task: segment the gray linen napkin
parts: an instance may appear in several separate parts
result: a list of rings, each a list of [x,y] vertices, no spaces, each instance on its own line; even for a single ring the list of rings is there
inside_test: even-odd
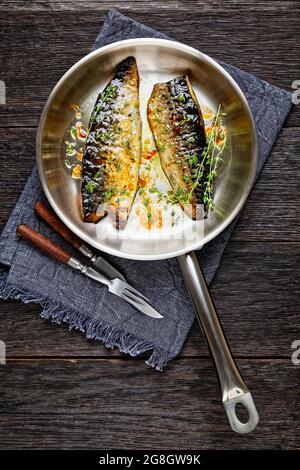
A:
[[[103,287],[45,256],[27,243],[18,239],[15,234],[17,225],[23,222],[63,245],[62,240],[32,213],[36,199],[45,199],[36,169],[34,169],[2,234],[0,241],[0,263],[5,266],[0,269],[0,297],[5,298],[18,298],[25,302],[37,302],[43,306],[42,316],[58,323],[67,322],[71,328],[75,328],[85,332],[87,337],[100,340],[108,347],[118,347],[120,351],[136,356],[149,350],[148,364],[159,369],[179,353],[194,319],[193,307],[188,297],[177,263],[176,259],[148,262],[135,261],[106,256],[125,276],[130,283],[145,294],[165,318],[158,321],[144,316],[120,299],[112,295]],[[291,94],[286,92],[232,66],[222,63],[223,67],[229,72],[239,85],[246,96],[254,117],[258,133],[259,149],[259,163],[257,171],[258,176],[277,136],[292,106]],[[164,35],[111,10],[95,42],[94,49],[119,40],[142,37],[153,37],[164,38]],[[212,280],[237,219],[216,238],[202,249],[198,256],[208,284]]]

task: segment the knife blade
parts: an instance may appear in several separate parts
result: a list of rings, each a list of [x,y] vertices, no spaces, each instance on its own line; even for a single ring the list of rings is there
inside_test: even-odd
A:
[[[37,201],[34,208],[37,215],[41,218],[57,233],[74,248],[76,249],[89,259],[90,263],[93,264],[94,268],[101,272],[110,279],[117,277],[123,281],[126,282],[125,278],[119,271],[100,255],[96,254],[76,235],[61,221],[54,211],[41,201]]]

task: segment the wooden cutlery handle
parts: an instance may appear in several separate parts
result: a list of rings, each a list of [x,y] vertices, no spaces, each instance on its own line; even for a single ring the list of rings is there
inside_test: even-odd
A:
[[[22,224],[17,227],[17,234],[30,242],[46,254],[49,255],[58,261],[64,264],[68,264],[68,263],[72,255],[52,241],[37,232],[25,224]]]
[[[52,209],[48,207],[45,203],[41,201],[37,201],[34,208],[36,213],[55,231],[67,241],[70,245],[76,249],[79,249],[83,245],[83,241],[72,232],[59,218]]]

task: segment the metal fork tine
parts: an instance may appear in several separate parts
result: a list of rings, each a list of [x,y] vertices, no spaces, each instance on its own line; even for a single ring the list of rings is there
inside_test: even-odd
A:
[[[120,296],[122,298],[133,305],[137,308],[139,307],[139,304],[135,301],[137,300],[135,300],[130,297],[126,295],[125,291],[121,293]]]
[[[126,285],[124,286],[126,290],[127,290],[135,294],[140,298],[144,299],[146,302],[150,302],[149,299],[142,294],[138,291],[128,284],[126,282]]]
[[[161,314],[151,306],[147,298],[141,294],[136,290],[123,281],[118,278],[109,279],[98,271],[91,267],[86,267],[84,274],[90,278],[101,283],[106,285],[111,293],[120,297],[121,297],[128,302],[133,305],[139,310],[145,314],[153,318],[164,318]]]
[[[147,305],[146,301],[138,295],[137,295],[129,290],[130,289],[125,288],[124,293],[126,296],[138,302],[144,304],[142,305]]]
[[[136,296],[136,295],[129,291],[125,289],[120,295],[123,299],[135,306],[135,308],[136,308],[149,315],[156,318],[163,318],[162,315],[142,299]]]

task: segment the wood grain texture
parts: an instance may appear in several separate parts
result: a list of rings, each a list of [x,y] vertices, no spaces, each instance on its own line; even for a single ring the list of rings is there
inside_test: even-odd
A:
[[[299,306],[300,302],[299,276],[300,230],[298,210],[299,202],[300,105],[296,105],[290,114],[261,175],[247,202],[224,256],[211,289],[222,324],[243,377],[253,394],[262,422],[255,432],[244,437],[231,431],[221,405],[220,392],[212,362],[198,325],[194,325],[181,354],[160,374],[145,366],[144,358],[134,359],[116,351],[109,351],[99,343],[85,338],[82,334],[39,318],[40,306],[4,300],[0,304],[0,339],[6,341],[8,364],[0,367],[1,392],[0,409],[0,448],[53,448],[78,449],[82,448],[197,449],[300,449],[300,441],[296,430],[299,425],[299,367],[291,364],[292,342],[300,338]],[[247,1],[153,0],[149,14],[149,1],[112,1],[54,0],[12,1],[2,0],[0,22],[0,80],[5,80],[7,105],[0,105],[0,232],[8,218],[34,165],[36,129],[43,105],[54,85],[73,63],[89,52],[107,12],[111,8],[161,31],[212,56],[241,68],[291,92],[293,81],[300,80],[300,3],[293,1]]]
[[[83,241],[72,232],[59,218],[50,206],[42,201],[39,201],[35,204],[34,209],[37,215],[44,221],[56,232],[63,238],[72,246],[76,249],[78,249],[83,245]]]
[[[64,264],[68,264],[72,255],[63,249],[63,248],[41,234],[37,232],[30,227],[25,224],[18,225],[17,231],[18,235],[24,238],[28,242],[34,245],[37,249],[41,251],[47,255],[54,258],[58,262]]]
[[[297,40],[300,35],[300,26],[299,22],[300,6],[298,2],[257,2],[255,0],[242,2],[220,2],[178,1],[152,2],[150,15],[147,1],[91,2],[66,1],[62,2],[2,2],[1,32],[0,53],[1,79],[5,81],[7,88],[7,106],[0,106],[0,126],[37,126],[41,110],[52,88],[69,67],[91,50],[92,45],[109,8],[113,7],[137,20],[157,29],[158,24],[161,31],[210,55],[244,69],[273,84],[292,91],[292,82],[300,79],[300,58]],[[298,105],[291,114],[287,125],[300,126],[300,106]],[[71,52],[69,44],[73,44]]]
[[[287,360],[239,360],[238,364],[245,381],[251,384],[251,388],[261,420],[259,427],[250,435],[238,435],[231,431],[221,404],[219,388],[211,362],[206,359],[183,359],[172,363],[165,373],[160,374],[146,367],[140,360],[122,361],[94,360],[58,360],[13,361],[0,368],[0,381],[6,385],[2,390],[0,406],[1,428],[0,448],[82,449],[116,448],[137,449],[260,449],[299,448],[299,437],[295,431],[296,421],[299,414],[299,399],[298,392],[300,384],[299,370]]]
[[[292,352],[291,343],[300,337],[299,307],[300,291],[298,280],[300,276],[300,243],[255,243],[231,242],[226,250],[211,290],[222,323],[233,353],[235,357],[290,357]],[[10,301],[0,304],[2,323],[5,327],[1,333],[1,339],[6,342],[7,354],[9,358],[38,356],[71,357],[85,356],[102,357],[125,357],[117,351],[108,350],[98,342],[87,340],[83,334],[74,331],[70,333],[66,325],[57,326],[39,318],[40,306],[28,305]],[[208,349],[196,322],[181,355],[182,357],[191,356],[208,356]]]

